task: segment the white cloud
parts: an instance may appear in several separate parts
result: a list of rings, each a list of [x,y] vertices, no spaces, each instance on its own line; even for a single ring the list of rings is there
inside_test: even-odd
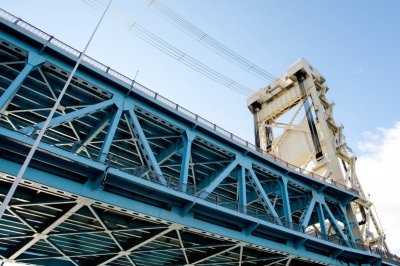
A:
[[[363,140],[358,143],[358,147],[363,153],[358,159],[356,164],[358,177],[365,193],[370,195],[370,199],[374,204],[383,228],[386,235],[386,239],[391,252],[400,255],[400,173],[399,169],[400,161],[400,122],[398,122],[391,128],[379,128],[374,132],[365,132]]]

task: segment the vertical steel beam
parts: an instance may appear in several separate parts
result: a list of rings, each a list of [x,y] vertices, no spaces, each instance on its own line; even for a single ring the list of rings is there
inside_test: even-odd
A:
[[[45,62],[45,58],[33,52],[28,53],[28,58],[24,68],[23,69],[13,81],[3,94],[1,95],[0,100],[0,113],[4,114],[4,113],[7,108],[13,97],[17,92],[20,87],[30,72],[37,68],[42,64]]]
[[[109,152],[113,140],[122,114],[123,108],[120,101],[117,105],[117,110],[113,116],[109,125],[108,131],[107,132],[106,137],[100,151],[99,158],[100,161],[104,163],[105,162]]]
[[[247,198],[246,179],[246,174],[245,172],[246,170],[244,166],[241,166],[238,173],[238,191],[239,205],[240,211],[244,212],[242,213],[247,213]]]
[[[282,196],[282,201],[285,218],[286,222],[291,223],[292,223],[292,219],[290,202],[289,199],[288,190],[287,186],[288,182],[287,178],[283,177],[279,180],[281,194]]]
[[[141,126],[137,117],[132,108],[128,111],[129,113],[129,119],[132,126],[133,133],[134,133],[139,145],[138,145],[144,155],[144,158],[148,165],[151,171],[156,172],[158,181],[162,183],[163,185],[167,185],[167,183],[163,175],[159,165],[157,162],[153,152]]]
[[[328,235],[328,232],[325,223],[325,217],[324,212],[322,208],[322,204],[318,202],[316,205],[316,208],[320,225],[321,233],[324,235]]]
[[[192,143],[196,136],[193,132],[186,130],[182,136],[183,140],[182,159],[180,170],[179,185],[180,190],[184,191],[185,192],[187,191],[187,187],[189,172],[191,153]]]

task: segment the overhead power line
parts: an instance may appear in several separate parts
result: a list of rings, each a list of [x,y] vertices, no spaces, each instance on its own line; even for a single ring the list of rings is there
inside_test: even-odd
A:
[[[276,81],[279,79],[263,69],[229,48],[215,39],[209,35],[178,14],[158,0],[141,0],[145,3],[150,7],[154,7],[171,23],[179,28],[183,31],[215,52],[221,56],[227,59],[257,77],[267,81]]]
[[[159,50],[203,75],[245,96],[249,96],[255,93],[253,90],[235,81],[211,68],[178,49],[143,27],[135,21],[124,16],[113,8],[109,8],[107,15],[130,32],[133,33],[146,42]],[[93,8],[100,11],[104,11],[106,7],[106,3],[101,0],[81,0]]]

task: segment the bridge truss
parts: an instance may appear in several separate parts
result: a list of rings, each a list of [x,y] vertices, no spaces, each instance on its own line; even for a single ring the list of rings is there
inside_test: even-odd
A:
[[[352,203],[361,196],[358,191],[292,166],[274,157],[262,155],[254,146],[94,60],[85,56],[54,117],[37,152],[0,223],[0,260],[47,265],[194,265],[398,265],[399,258],[387,252],[372,249],[357,242],[352,229],[357,222],[347,215]],[[0,200],[3,200],[27,153],[64,84],[80,52],[6,12],[1,10],[0,55]]]

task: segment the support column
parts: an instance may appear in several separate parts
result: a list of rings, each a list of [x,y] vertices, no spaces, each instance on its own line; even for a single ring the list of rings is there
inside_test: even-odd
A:
[[[13,97],[17,92],[20,87],[30,72],[37,68],[42,64],[45,62],[45,58],[33,52],[30,52],[24,68],[23,69],[0,97],[0,113],[4,114],[7,108]]]
[[[179,188],[182,192],[187,192],[187,185],[188,181],[191,152],[192,143],[195,138],[195,134],[193,132],[189,131],[185,131],[182,137],[183,139],[182,159],[180,171]]]
[[[327,157],[329,160],[329,166],[327,167],[333,174],[329,177],[332,179],[339,182],[343,182],[343,179],[341,169],[335,148],[336,146],[334,142],[334,137],[326,121],[324,109],[320,99],[318,95],[316,86],[311,77],[308,77],[304,82],[306,83],[306,87],[310,88],[309,91],[314,107],[318,121],[320,121],[319,125],[323,136],[324,145],[326,149]]]
[[[317,212],[319,220],[321,231],[321,233],[325,236],[329,235],[328,234],[327,229],[325,223],[325,216],[322,207],[321,203],[318,202],[316,205],[317,209]]]
[[[246,170],[244,166],[241,166],[238,173],[238,185],[239,205],[239,210],[244,213],[247,213],[247,198],[246,179],[246,175],[245,170]]]
[[[122,104],[120,101],[118,104],[117,102],[117,108],[118,108],[111,120],[107,133],[99,155],[99,160],[104,163],[105,162],[109,152],[113,140],[122,114],[123,109]]]
[[[291,210],[288,192],[287,186],[288,182],[287,178],[283,177],[281,178],[283,179],[279,180],[279,181],[282,198],[283,208],[286,222],[291,223],[292,223],[292,219]]]

